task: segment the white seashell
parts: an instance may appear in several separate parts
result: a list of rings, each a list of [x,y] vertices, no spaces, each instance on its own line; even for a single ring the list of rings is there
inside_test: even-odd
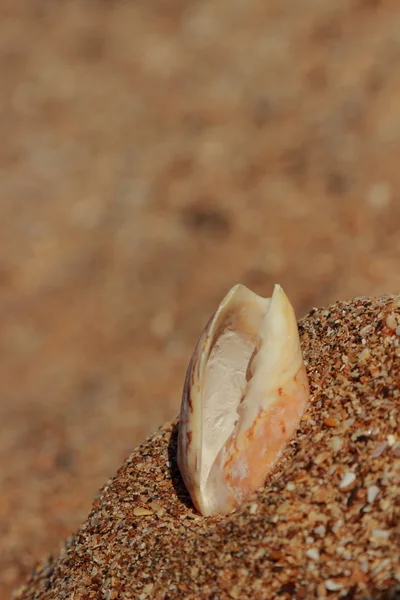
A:
[[[204,515],[227,513],[242,503],[246,497],[264,483],[266,477],[297,428],[306,407],[309,394],[308,382],[301,351],[295,314],[289,300],[280,286],[276,285],[271,299],[260,297],[241,285],[236,285],[228,293],[207,325],[196,346],[187,370],[181,409],[178,439],[178,464],[185,484],[197,509]]]

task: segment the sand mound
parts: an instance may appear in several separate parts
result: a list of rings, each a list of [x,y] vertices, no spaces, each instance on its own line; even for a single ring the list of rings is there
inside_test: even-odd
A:
[[[87,520],[57,556],[37,568],[26,585],[16,594],[19,599],[82,598],[188,599],[273,598],[396,598],[400,587],[400,295],[375,299],[361,298],[313,311],[300,322],[300,332],[311,385],[311,403],[297,434],[262,490],[236,512],[227,517],[203,518],[195,512],[186,493],[176,466],[176,422],[166,425],[133,453],[96,499]]]

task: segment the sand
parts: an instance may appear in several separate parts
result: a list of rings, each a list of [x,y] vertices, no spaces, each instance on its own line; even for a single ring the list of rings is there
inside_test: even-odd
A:
[[[184,488],[176,463],[176,421],[167,424],[133,452],[95,500],[88,518],[60,552],[36,568],[30,579],[16,596],[19,600],[82,599],[96,598],[173,599],[204,599],[335,598],[358,599],[397,598],[400,593],[400,296],[361,298],[313,310],[298,324],[311,387],[311,402],[298,431],[263,488],[230,516],[205,518],[196,513]]]

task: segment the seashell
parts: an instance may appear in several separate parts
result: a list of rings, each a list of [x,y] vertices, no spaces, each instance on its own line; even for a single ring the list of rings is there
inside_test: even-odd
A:
[[[294,310],[282,288],[276,284],[271,298],[262,298],[242,285],[236,285],[229,291],[208,323],[196,346],[187,370],[181,408],[178,438],[178,464],[185,484],[198,511],[204,515],[225,514],[236,508],[253,492],[264,483],[266,475],[271,470],[298,426],[307,404],[309,392],[306,370],[303,361]]]

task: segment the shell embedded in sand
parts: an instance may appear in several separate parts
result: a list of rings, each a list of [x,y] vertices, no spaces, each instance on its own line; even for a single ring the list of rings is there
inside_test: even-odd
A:
[[[196,346],[187,371],[182,400],[178,440],[178,464],[186,486],[197,509],[204,515],[228,513],[242,503],[250,493],[263,484],[266,477],[297,428],[306,407],[309,394],[308,383],[300,346],[296,319],[291,304],[280,286],[276,284],[272,298],[262,298],[241,285],[236,285],[228,293],[207,325]]]

